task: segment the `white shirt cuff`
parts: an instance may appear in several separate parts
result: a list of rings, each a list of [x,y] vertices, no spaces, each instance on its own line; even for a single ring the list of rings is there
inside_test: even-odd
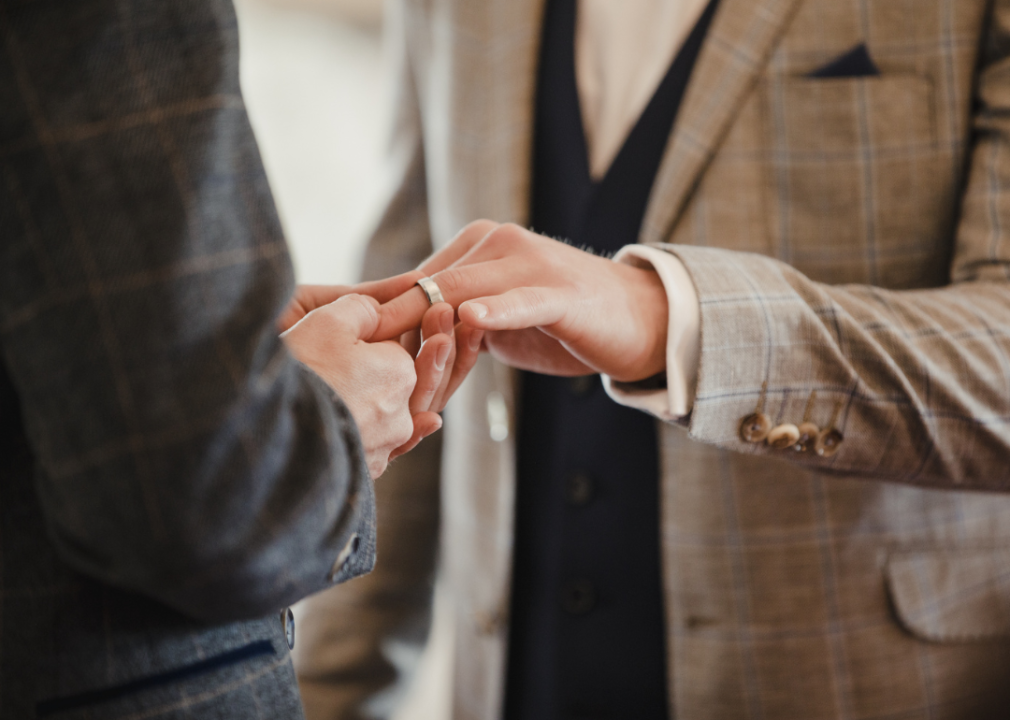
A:
[[[690,276],[681,261],[672,254],[654,247],[630,244],[617,253],[613,260],[638,267],[655,270],[663,282],[669,304],[669,320],[667,340],[667,389],[647,389],[636,383],[615,382],[609,376],[603,376],[603,385],[610,397],[620,404],[648,412],[665,421],[679,421],[689,414],[693,405],[697,381],[701,336],[701,322],[698,295]]]

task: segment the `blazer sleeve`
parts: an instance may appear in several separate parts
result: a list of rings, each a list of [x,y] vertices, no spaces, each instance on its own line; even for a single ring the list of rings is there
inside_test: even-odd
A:
[[[110,584],[143,593],[202,620],[225,620],[262,616],[334,583],[367,572],[374,562],[373,490],[353,418],[328,386],[286,352],[274,325],[293,288],[292,267],[239,91],[236,18],[228,0],[173,0],[169,2],[86,0],[73,3],[0,3],[0,350],[19,399],[37,468],[36,484],[51,538],[62,558],[80,572]]]
[[[702,340],[697,391],[689,426],[693,438],[739,452],[777,455],[824,471],[935,487],[1010,491],[1010,131],[1010,2],[995,2],[978,73],[971,146],[958,224],[952,238],[951,284],[939,288],[896,292],[869,286],[832,286],[815,282],[780,261],[761,256],[701,247],[663,246],[683,261],[698,291],[702,316]],[[765,382],[764,412],[774,423],[800,423],[812,392],[816,392],[809,419],[823,428],[833,424],[845,438],[834,457],[770,449],[765,443],[745,443],[740,436],[741,419],[758,409]]]

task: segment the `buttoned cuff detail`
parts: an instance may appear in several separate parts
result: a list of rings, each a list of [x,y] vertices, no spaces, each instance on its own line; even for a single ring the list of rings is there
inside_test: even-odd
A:
[[[652,379],[635,383],[618,382],[604,375],[603,384],[610,397],[620,404],[648,412],[665,421],[672,422],[681,420],[690,413],[693,405],[697,383],[701,336],[701,319],[698,295],[691,278],[683,264],[677,257],[658,248],[641,245],[629,245],[616,254],[615,261],[642,268],[655,270],[664,284],[669,304],[669,319],[667,341],[666,388],[659,387]]]
[[[353,533],[351,537],[342,549],[332,567],[328,578],[333,582],[337,581],[345,567],[352,558],[359,550],[361,541],[358,533]]]

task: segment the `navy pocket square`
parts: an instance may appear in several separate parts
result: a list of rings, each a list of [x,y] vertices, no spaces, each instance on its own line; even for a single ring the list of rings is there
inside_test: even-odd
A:
[[[808,75],[808,77],[821,79],[834,78],[851,78],[880,76],[880,71],[869,54],[866,44],[863,43]]]

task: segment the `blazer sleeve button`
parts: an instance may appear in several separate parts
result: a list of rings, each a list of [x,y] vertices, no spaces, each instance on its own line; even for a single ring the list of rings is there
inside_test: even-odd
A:
[[[285,608],[281,613],[281,622],[286,642],[290,651],[294,648],[295,640],[295,619],[291,608]]]
[[[822,457],[829,458],[836,454],[844,440],[844,436],[836,429],[832,428],[821,432],[818,436],[814,446],[814,450],[817,455]]]
[[[797,426],[791,423],[785,423],[776,427],[769,432],[767,438],[768,445],[775,449],[785,449],[796,445],[800,438],[800,432]]]
[[[749,443],[758,443],[762,442],[767,438],[771,428],[771,421],[769,417],[763,413],[758,412],[745,417],[741,423],[740,430],[741,439]]]
[[[818,426],[810,422],[803,422],[798,427],[800,435],[793,449],[798,452],[809,452],[813,451],[815,443],[820,433]]]

